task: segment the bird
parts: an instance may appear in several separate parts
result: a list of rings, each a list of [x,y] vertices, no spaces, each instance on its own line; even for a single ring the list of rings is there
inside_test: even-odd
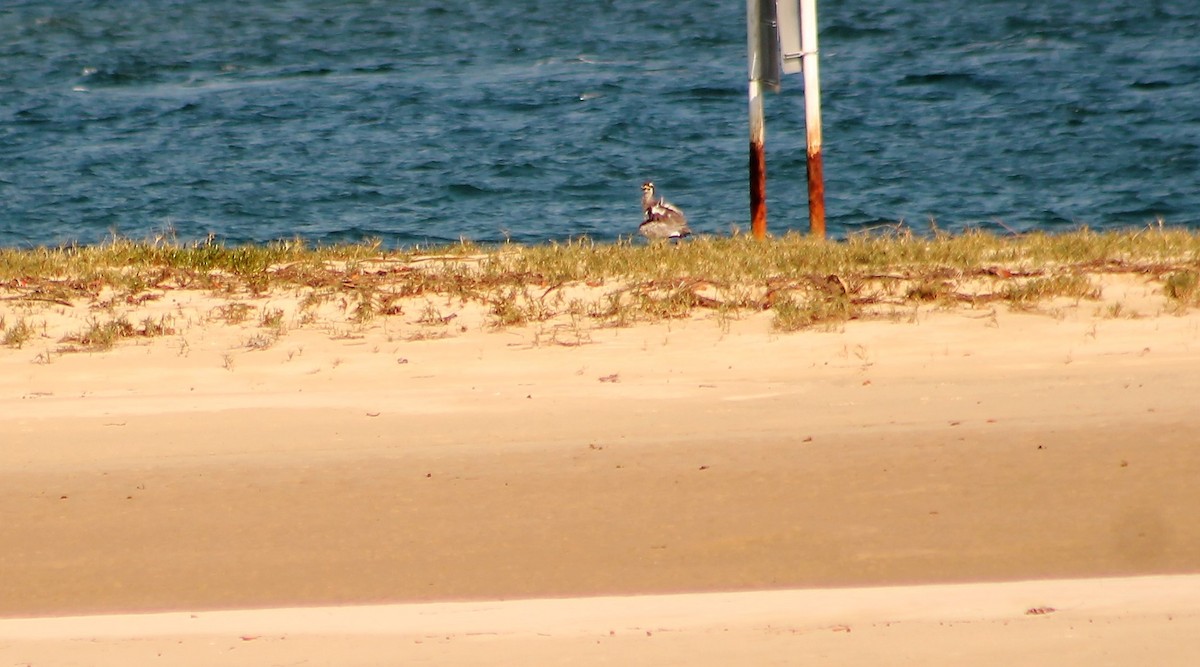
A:
[[[686,217],[680,209],[657,195],[653,182],[647,181],[642,186],[642,206],[644,214],[643,220],[639,227],[639,232],[650,240],[681,239],[691,234]]]

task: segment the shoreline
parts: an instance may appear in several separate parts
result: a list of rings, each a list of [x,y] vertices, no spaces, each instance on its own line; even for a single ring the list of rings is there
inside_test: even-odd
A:
[[[290,660],[352,666],[399,660],[438,664],[493,664],[499,652],[508,660],[556,664],[659,664],[676,659],[709,666],[749,659],[757,664],[787,664],[815,659],[832,665],[865,666],[902,660],[932,665],[971,664],[999,667],[1021,661],[1070,666],[1123,665],[1147,660],[1159,665],[1186,665],[1200,645],[1200,575],[1108,579],[1027,581],[985,584],[589,598],[276,609],[30,619],[0,619],[0,655],[41,665],[71,664],[118,665],[165,659],[179,665],[251,665]]]

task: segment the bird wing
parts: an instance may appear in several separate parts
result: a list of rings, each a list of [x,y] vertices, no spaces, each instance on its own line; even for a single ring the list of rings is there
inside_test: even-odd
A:
[[[686,217],[681,210],[663,199],[660,199],[645,209],[644,222],[661,221],[671,222],[686,225]]]

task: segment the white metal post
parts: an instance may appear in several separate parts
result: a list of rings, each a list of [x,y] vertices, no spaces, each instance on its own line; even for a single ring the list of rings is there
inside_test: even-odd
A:
[[[816,0],[800,0],[800,13],[802,68],[804,84],[807,161],[807,177],[809,205],[810,234],[825,237],[825,212],[822,150],[822,139],[816,7]]]
[[[766,238],[766,200],[765,129],[761,78],[765,55],[762,51],[762,43],[761,34],[762,2],[775,2],[775,0],[747,0],[748,53],[749,57],[749,82],[748,86],[750,142],[749,159],[749,179],[751,222],[751,233],[756,238]]]

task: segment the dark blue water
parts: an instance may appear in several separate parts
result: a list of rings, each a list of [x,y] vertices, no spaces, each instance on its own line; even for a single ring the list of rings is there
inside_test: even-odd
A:
[[[441,0],[3,0],[0,4],[0,246],[98,242],[113,233],[139,239],[167,233],[183,241],[213,236],[236,243],[300,236],[321,243],[379,238],[390,245],[456,240],[537,242],[585,235],[608,240],[637,230],[641,181],[651,179],[689,214],[697,231],[720,233],[748,225],[745,8],[741,0]],[[1028,229],[1138,227],[1162,218],[1167,224],[1200,226],[1200,3],[1195,0],[829,0],[819,3],[827,200],[831,235],[901,220],[916,227]],[[772,232],[807,228],[802,82],[792,76],[766,101],[770,223]]]

